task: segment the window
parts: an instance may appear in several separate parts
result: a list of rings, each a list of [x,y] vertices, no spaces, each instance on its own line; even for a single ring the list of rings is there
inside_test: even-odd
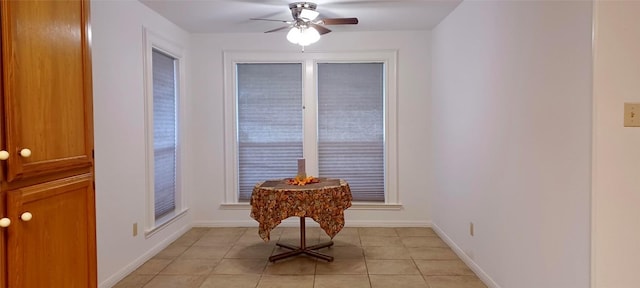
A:
[[[317,65],[318,101],[318,153],[319,177],[340,178],[347,180],[350,186],[355,201],[384,201],[384,120],[383,116],[384,90],[383,84],[384,74],[384,63],[321,63]]]
[[[267,179],[291,177],[297,174],[297,158],[306,158],[307,174],[315,176],[346,179],[350,185],[355,201],[399,205],[396,178],[396,147],[395,52],[331,53],[312,53],[292,54],[227,52],[225,56],[225,71],[226,75],[225,98],[226,177],[226,204],[247,202],[256,183]]]
[[[152,54],[153,86],[153,147],[154,155],[153,160],[154,164],[153,168],[154,172],[154,216],[156,221],[164,216],[175,211],[176,171],[177,141],[176,96],[176,59],[156,49],[152,49]]]
[[[145,29],[146,48],[145,53],[145,70],[146,120],[145,127],[147,134],[147,167],[146,171],[147,185],[147,214],[146,233],[147,237],[173,220],[185,214],[186,210],[182,206],[180,172],[180,120],[180,97],[182,89],[183,64],[181,49],[164,39]]]
[[[292,64],[237,64],[237,84],[238,160],[239,200],[248,201],[253,188],[257,182],[267,179],[284,178],[297,174],[297,159],[303,156],[302,112],[302,68],[300,63]]]

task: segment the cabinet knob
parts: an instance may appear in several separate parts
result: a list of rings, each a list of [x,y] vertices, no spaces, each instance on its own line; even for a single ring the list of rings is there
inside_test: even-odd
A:
[[[1,218],[0,221],[0,227],[6,228],[7,227],[11,224],[11,220],[8,218]]]
[[[26,148],[24,148],[20,150],[20,155],[25,158],[29,157],[30,155],[31,157],[31,150]]]
[[[29,212],[25,212],[21,214],[20,219],[26,222],[30,221],[32,218],[33,217],[31,213]]]
[[[9,154],[8,152],[4,150],[0,150],[0,160],[7,160],[9,158]]]

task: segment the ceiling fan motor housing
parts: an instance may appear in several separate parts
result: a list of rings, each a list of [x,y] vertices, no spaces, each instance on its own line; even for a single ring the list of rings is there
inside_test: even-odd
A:
[[[297,20],[300,19],[300,13],[301,13],[303,9],[313,10],[314,12],[317,7],[317,3],[307,2],[295,2],[289,4],[289,8],[292,14],[293,18]]]

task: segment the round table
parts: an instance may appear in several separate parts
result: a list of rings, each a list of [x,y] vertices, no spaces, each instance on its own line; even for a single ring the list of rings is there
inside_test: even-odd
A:
[[[333,246],[333,241],[307,247],[305,236],[305,218],[308,217],[319,223],[320,227],[332,238],[344,227],[344,211],[351,206],[352,196],[348,183],[341,179],[319,178],[319,182],[301,186],[287,184],[286,179],[270,180],[258,183],[254,188],[251,197],[251,217],[259,223],[259,236],[267,242],[270,238],[270,231],[280,224],[282,220],[291,217],[300,217],[300,247],[277,242],[277,246],[292,250],[287,252],[271,256],[269,260],[273,262],[278,260],[297,255],[304,254],[333,262],[333,257],[317,252],[317,249]]]

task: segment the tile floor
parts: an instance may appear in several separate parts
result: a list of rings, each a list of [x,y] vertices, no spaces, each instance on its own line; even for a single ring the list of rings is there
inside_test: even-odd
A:
[[[274,246],[277,241],[293,244],[299,243],[299,228],[276,228],[271,234],[271,241],[266,243],[258,236],[257,228],[193,228],[116,285],[115,288],[160,288],[165,287],[178,288],[239,288],[243,287],[252,288],[384,288],[388,287],[401,288],[487,288],[479,279],[430,228],[344,228],[333,240],[335,246],[318,250],[336,257],[332,263],[304,256],[300,256],[270,263],[268,257],[288,250]],[[329,237],[319,228],[307,228],[307,245],[328,241]]]

